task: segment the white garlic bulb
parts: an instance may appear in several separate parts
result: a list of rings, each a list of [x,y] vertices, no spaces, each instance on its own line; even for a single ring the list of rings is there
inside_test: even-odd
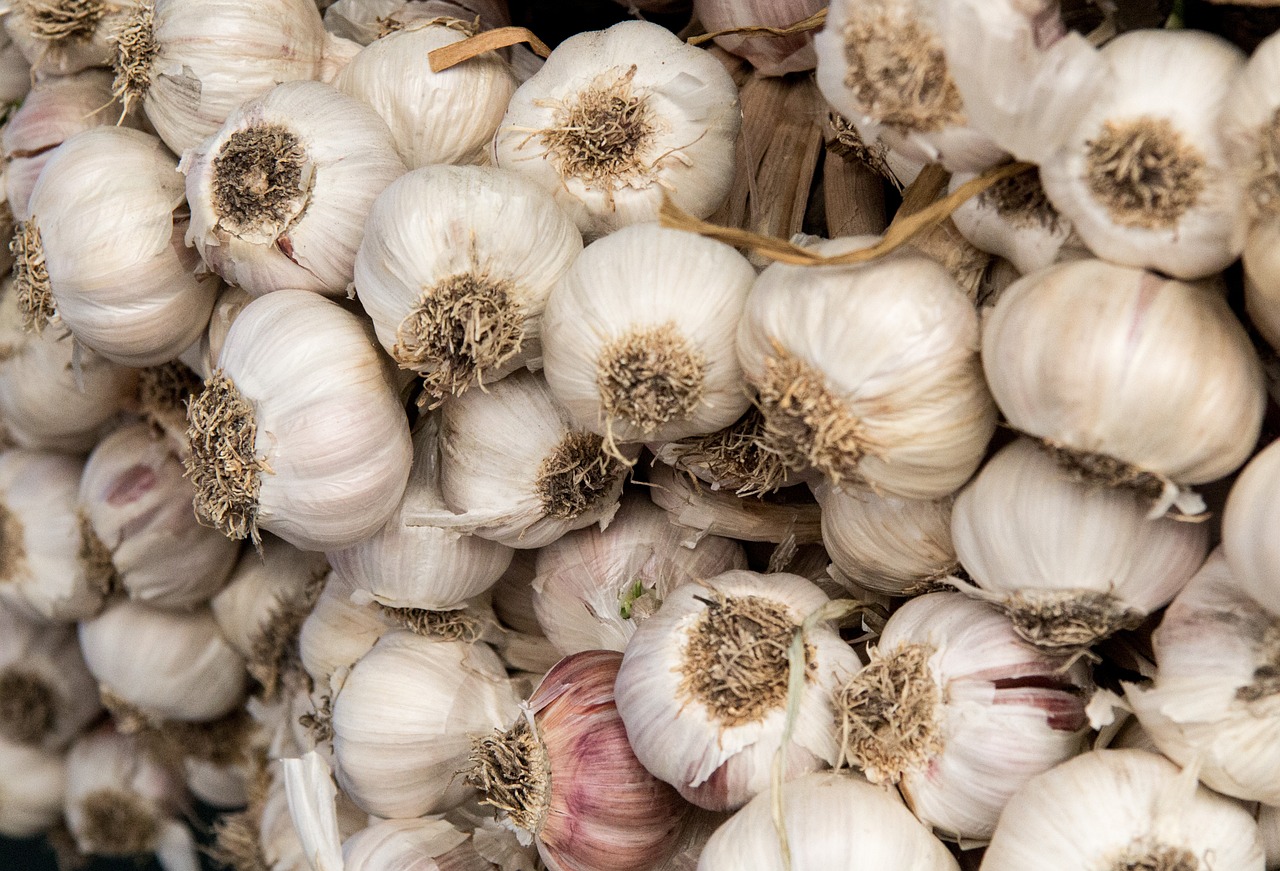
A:
[[[541,320],[549,293],[583,248],[580,233],[547,192],[517,174],[489,168],[432,166],[410,172],[390,184],[374,202],[355,263],[355,291],[388,354],[403,368],[419,373],[432,400],[491,382],[541,358]]]
[[[598,434],[581,429],[555,400],[544,379],[537,373],[517,372],[482,391],[470,391],[445,404],[440,413],[441,481],[445,504],[462,515],[453,523],[466,531],[518,548],[539,548],[569,531],[596,523],[607,524],[616,510],[625,475],[638,449],[628,449],[619,456]],[[430,525],[445,525],[436,511],[422,519]]]
[[[73,628],[34,621],[8,606],[0,605],[0,740],[58,750],[66,747],[101,711],[97,695],[97,685],[85,664]]]
[[[0,769],[6,773],[0,781],[0,834],[7,838],[26,838],[36,836],[53,828],[61,818],[66,779],[64,754],[33,746],[14,743],[0,737]]]
[[[283,84],[235,109],[216,133],[186,153],[180,168],[186,175],[186,194],[192,210],[188,240],[213,270],[255,296],[287,288],[311,290],[331,296],[342,295],[350,284],[366,218],[377,195],[405,170],[385,123],[368,105],[319,82],[297,81]]]
[[[1236,580],[1219,549],[1170,605],[1152,639],[1158,669],[1152,686],[1126,685],[1126,696],[1146,732],[1161,752],[1179,764],[1195,769],[1201,781],[1219,792],[1246,800],[1280,805],[1280,683],[1276,680],[1280,659],[1280,617],[1260,608]]]
[[[1007,801],[1024,783],[1083,750],[1087,731],[1085,696],[1091,688],[1087,665],[1070,652],[1051,654],[1036,649],[1019,638],[1009,620],[993,608],[955,593],[926,594],[908,602],[890,616],[870,657],[870,663],[838,690],[835,703],[844,759],[862,769],[873,783],[896,784],[917,817],[935,830],[959,841],[989,838]]]
[[[1273,615],[1280,615],[1280,580],[1277,576],[1277,554],[1280,550],[1275,540],[1274,519],[1280,511],[1280,499],[1276,499],[1276,483],[1280,476],[1280,442],[1273,442],[1249,461],[1231,489],[1223,515],[1222,528],[1223,547],[1233,577],[1243,591]]]
[[[786,747],[785,776],[789,779],[835,762],[837,749],[831,693],[861,666],[857,656],[828,622],[821,622],[806,631],[805,679],[799,700],[789,699],[789,646],[803,621],[830,600],[816,585],[796,575],[731,571],[702,582],[682,585],[670,593],[657,613],[639,625],[627,645],[616,685],[616,703],[637,757],[648,770],[675,787],[688,800],[711,811],[735,809],[768,788],[775,755],[782,743],[789,704],[799,706],[793,731]]]
[[[1203,509],[1180,488],[1221,478],[1238,468],[1254,449],[1267,399],[1261,368],[1244,331],[1215,287],[1187,284],[1140,270],[1091,259],[1056,265],[1023,278],[1007,288],[983,324],[983,364],[992,394],[1012,427],[1046,442],[1068,467],[1089,478],[1137,489],[1154,502],[1152,514],[1163,513],[1172,503],[1188,514]]]
[[[935,499],[950,494],[974,473],[995,427],[995,408],[979,370],[977,317],[971,304],[940,264],[917,254],[901,254],[861,266],[806,267],[773,264],[756,280],[738,331],[738,350],[747,379],[757,389],[765,423],[765,444],[793,468],[814,467],[836,486],[859,485],[914,499]],[[823,242],[814,248],[821,254],[837,254],[866,247],[874,239],[861,237]]]
[[[737,356],[735,336],[755,273],[747,260],[727,244],[654,224],[628,226],[588,245],[552,291],[542,323],[546,382],[577,423],[615,442],[666,441],[713,432],[734,423],[750,405]]]
[[[498,657],[484,644],[427,639],[408,631],[387,632],[356,665],[332,702],[333,744],[338,785],[365,811],[386,818],[411,818],[453,807],[465,799],[470,789],[454,774],[461,769],[471,746],[471,736],[507,726],[518,714],[518,702]]]
[[[997,183],[962,204],[950,215],[956,227],[970,243],[982,250],[1008,259],[1021,274],[1029,273],[1048,266],[1066,255],[1082,249],[1078,243],[1072,248],[1073,233],[1070,221],[1058,212],[1046,195],[1036,170],[1029,170]],[[975,177],[971,174],[957,174],[952,177],[949,188],[952,192]]]
[[[687,45],[663,27],[644,21],[626,21],[605,30],[576,34],[559,45],[538,72],[515,92],[493,142],[496,165],[525,174],[551,193],[586,235],[601,235],[629,224],[655,220],[664,197],[698,218],[709,216],[727,196],[734,173],[734,143],[741,123],[737,88],[729,74],[710,53]]]
[[[302,665],[322,696],[335,684],[339,687],[349,668],[368,652],[381,636],[397,626],[397,622],[373,601],[355,602],[352,598],[356,586],[331,572],[310,613],[304,620],[299,631],[298,646]]]
[[[760,794],[722,826],[709,839],[698,860],[697,871],[733,871],[747,867],[760,871],[777,871],[847,866],[851,859],[864,867],[918,871],[959,871],[959,866],[946,847],[912,816],[910,810],[884,790],[844,773],[818,772],[784,783],[780,797],[768,792]],[[778,806],[786,829],[789,861],[784,860],[775,821]]]
[[[218,284],[216,276],[195,274],[198,257],[184,245],[183,188],[173,159],[158,139],[142,132],[120,127],[98,127],[74,135],[61,144],[43,168],[29,199],[30,218],[19,225],[15,244],[15,282],[27,321],[38,327],[55,315],[82,343],[110,359],[131,366],[155,365],[175,358],[198,338],[208,322]]]
[[[694,14],[708,33],[745,27],[772,27],[783,28],[808,18],[825,8],[820,0],[694,0],[693,7]],[[760,75],[775,76],[812,70],[817,63],[812,34],[802,32],[789,35],[726,34],[715,37],[714,43],[726,51],[746,59]]]
[[[150,122],[173,153],[180,155],[214,133],[238,106],[283,82],[319,78],[327,38],[314,0],[276,0],[247,4],[233,0],[154,0],[139,6],[115,37],[115,92],[129,106],[140,102]]]
[[[1075,871],[1086,868],[1175,869],[1179,871],[1214,871],[1228,868],[1243,871],[1264,871],[1263,852],[1257,826],[1248,810],[1236,802],[1199,787],[1191,770],[1181,771],[1165,758],[1139,750],[1104,750],[1087,753],[1029,781],[1010,801],[984,857],[982,871]]]
[[[464,164],[481,162],[517,85],[507,63],[490,52],[438,73],[431,70],[428,59],[429,52],[464,40],[468,32],[439,19],[411,22],[376,40],[360,51],[333,81],[335,88],[372,106],[388,125],[404,163],[411,169],[437,164]]]
[[[79,639],[86,663],[99,684],[105,704],[120,717],[141,721],[135,725],[152,724],[167,720],[194,722],[211,720],[228,713],[243,703],[248,681],[244,660],[221,634],[210,610],[206,606],[189,612],[165,611],[139,602],[123,601],[111,605],[96,617],[79,623]]]
[[[239,314],[228,333],[213,374],[202,393],[189,402],[188,415],[192,456],[185,462],[196,491],[197,514],[232,538],[256,538],[261,528],[304,550],[337,550],[370,536],[395,512],[409,477],[412,451],[406,415],[389,382],[386,363],[362,320],[322,297],[302,290],[276,292],[255,300]]]
[[[162,607],[186,608],[207,601],[223,586],[235,562],[238,546],[216,530],[200,525],[191,509],[194,489],[184,475],[179,446],[143,422],[118,429],[95,446],[86,463],[80,483],[79,502],[83,539],[90,544],[90,552],[106,558],[100,569],[109,576],[111,585],[132,597]]]
[[[746,569],[746,557],[739,543],[717,536],[707,536],[691,548],[683,546],[685,531],[671,522],[665,512],[640,493],[623,496],[619,510],[605,531],[592,527],[570,533],[538,550],[532,604],[543,632],[563,656],[589,650],[624,650],[637,625],[652,615],[675,587],[735,569]]]
[[[1086,647],[1122,628],[1131,628],[1172,599],[1202,565],[1207,551],[1209,530],[1203,525],[1166,518],[1148,519],[1145,501],[1138,493],[1073,480],[1046,451],[1024,438],[1002,449],[957,497],[952,513],[952,536],[957,557],[981,592],[1009,615],[1021,636],[1047,648]]]
[[[64,76],[89,68],[109,65],[113,51],[112,38],[115,31],[144,4],[140,0],[11,0],[5,4],[4,28],[8,36],[31,64],[33,81],[37,74]]]

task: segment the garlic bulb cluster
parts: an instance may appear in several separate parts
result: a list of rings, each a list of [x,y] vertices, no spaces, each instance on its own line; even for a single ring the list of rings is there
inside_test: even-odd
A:
[[[785,745],[785,775],[789,779],[835,762],[838,750],[831,695],[862,663],[828,622],[820,622],[804,631],[804,676],[797,699],[790,697],[788,650],[796,633],[811,614],[831,600],[816,586],[796,575],[731,571],[701,582],[682,585],[669,594],[656,614],[639,625],[627,646],[616,683],[616,703],[637,757],[647,769],[676,788],[688,801],[713,811],[738,808],[769,786],[774,756]],[[794,730],[785,744],[789,706],[796,707]]]
[[[645,21],[629,21],[598,31],[578,34],[560,43],[541,69],[514,93],[493,144],[496,165],[524,174],[551,193],[586,235],[600,235],[630,224],[655,220],[664,195],[686,212],[706,218],[728,195],[734,172],[734,143],[740,124],[737,88],[723,66],[708,53],[687,45],[666,29]]]
[[[982,871],[1023,871],[1028,868],[1062,871],[1090,868],[1175,869],[1179,871],[1210,871],[1221,868],[1262,871],[1265,863],[1257,826],[1250,812],[1239,804],[1199,786],[1192,770],[1182,770],[1162,757],[1139,750],[1102,750],[1085,754],[1029,781],[1009,802],[983,860]]]
[[[4,28],[8,36],[31,64],[33,80],[36,74],[66,76],[88,68],[109,65],[113,52],[113,34],[145,4],[140,0],[10,0],[5,6]]]
[[[841,686],[835,698],[843,758],[862,769],[872,783],[896,784],[917,817],[933,829],[960,840],[989,838],[1007,801],[1024,783],[1083,750],[1086,731],[1085,697],[1091,686],[1086,665],[1068,653],[1045,653],[1020,639],[1010,621],[993,607],[942,591],[908,601],[888,619],[866,667]]]
[[[1011,426],[1050,445],[1066,467],[1085,478],[1137,490],[1154,505],[1153,515],[1174,505],[1187,514],[1204,509],[1183,488],[1221,478],[1238,468],[1253,450],[1260,428],[1266,395],[1260,366],[1244,331],[1217,288],[1192,285],[1140,270],[1091,259],[1057,265],[1027,276],[1007,288],[984,323],[982,360],[992,394]]]
[[[542,322],[546,382],[577,423],[615,442],[666,441],[709,433],[734,423],[751,404],[744,387],[734,339],[755,274],[747,259],[724,243],[650,223],[623,228],[587,246],[552,292]]]
[[[5,770],[5,777],[0,780],[0,834],[7,838],[23,838],[32,837],[49,830],[61,818],[66,779],[64,754],[29,745],[14,743],[0,737],[0,770]]]
[[[500,816],[520,834],[532,838],[547,867],[587,871],[643,871],[654,867],[675,849],[685,805],[675,791],[649,773],[632,752],[625,727],[614,704],[614,684],[623,655],[612,651],[586,651],[565,658],[547,673],[511,727],[474,739],[467,781],[480,791],[481,801],[497,809]]]
[[[434,164],[466,164],[482,162],[517,84],[506,62],[492,54],[482,55],[438,73],[431,70],[428,59],[429,52],[464,40],[469,34],[463,29],[438,19],[412,21],[376,40],[357,54],[332,82],[337,89],[372,106],[388,125],[401,157],[410,170]]]
[[[26,321],[38,328],[54,316],[82,343],[112,360],[131,366],[150,366],[173,359],[196,340],[208,321],[216,292],[216,276],[194,274],[198,257],[184,245],[183,188],[172,157],[156,137],[121,127],[99,127],[76,134],[59,146],[42,171],[29,200],[30,218],[19,225],[13,249],[16,257],[15,284]]]
[[[191,509],[194,490],[185,476],[178,446],[143,422],[120,428],[98,443],[89,457],[80,480],[79,501],[82,537],[90,553],[104,561],[95,567],[113,588],[123,590],[132,598],[163,607],[185,608],[208,601],[223,585],[234,564],[238,546],[215,529],[200,525]]]
[[[538,548],[566,533],[596,523],[606,524],[615,512],[628,466],[638,449],[611,450],[599,434],[582,429],[556,401],[541,374],[521,372],[493,384],[484,391],[470,391],[448,403],[440,410],[441,482],[445,503],[460,515],[452,525],[515,548]],[[444,525],[434,511],[422,519],[429,525]]]
[[[100,709],[96,683],[86,666],[72,628],[33,621],[7,606],[0,606],[0,741],[61,750],[98,715]]]
[[[624,650],[637,625],[657,611],[670,592],[678,586],[746,567],[746,557],[739,543],[717,536],[707,536],[691,548],[683,546],[684,530],[672,523],[666,513],[640,494],[627,494],[621,500],[619,510],[606,530],[588,528],[570,533],[538,551],[532,603],[541,628],[558,651],[565,655],[592,650]]]
[[[1050,454],[1024,438],[999,451],[957,497],[952,513],[952,535],[956,554],[978,589],[971,592],[995,603],[1010,616],[1020,636],[1047,649],[1086,647],[1123,628],[1131,628],[1172,599],[1199,569],[1207,552],[1209,531],[1204,525],[1165,518],[1149,519],[1145,501],[1138,493],[1071,479]]]
[[[395,512],[408,480],[412,453],[407,420],[388,379],[386,364],[364,324],[355,316],[316,294],[294,290],[271,293],[246,306],[229,329],[214,372],[187,408],[192,455],[186,460],[187,472],[196,488],[196,513],[232,538],[258,538],[259,530],[271,532],[303,550],[335,550],[369,537]]]
[[[977,469],[995,426],[995,408],[979,370],[977,314],[942,266],[920,255],[904,254],[857,266],[801,267],[776,263],[767,268],[754,285],[738,333],[738,350],[747,379],[758,391],[765,422],[765,443],[792,468],[814,467],[837,487],[864,486],[907,498],[936,499],[955,491]],[[867,246],[873,240],[861,237],[818,244],[817,253],[837,254]]]
[[[770,27],[783,28],[810,17],[825,8],[821,0],[786,0],[779,2],[768,0],[695,0],[693,7],[694,14],[708,33],[745,27]],[[761,75],[776,76],[811,70],[817,65],[817,56],[814,50],[812,33],[799,33],[782,36],[769,34],[755,35],[748,34],[721,34],[715,37],[716,45],[747,60]]]
[[[287,288],[311,290],[333,296],[343,294],[351,281],[365,222],[377,194],[406,170],[385,123],[366,103],[319,82],[287,82],[234,110],[215,134],[185,154],[180,168],[186,175],[186,194],[192,210],[188,240],[212,269],[254,296]]]
[[[356,294],[375,326],[381,345],[400,367],[422,375],[427,394],[434,400],[494,381],[542,357],[540,340],[542,315],[552,289],[583,248],[580,233],[548,193],[517,174],[489,168],[431,166],[411,172],[394,181],[374,202],[354,265]]]

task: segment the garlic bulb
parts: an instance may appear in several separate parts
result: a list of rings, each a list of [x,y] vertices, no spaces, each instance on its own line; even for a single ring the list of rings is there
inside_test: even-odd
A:
[[[587,246],[550,295],[542,324],[546,379],[554,394],[579,424],[615,442],[666,441],[709,433],[735,422],[750,405],[736,353],[735,335],[755,273],[747,260],[728,245],[693,234],[648,223],[624,228]]]
[[[0,736],[0,770],[5,771],[5,777],[0,780],[0,834],[6,838],[26,838],[36,836],[53,828],[61,817],[66,778],[63,754],[28,745],[13,743]]]
[[[484,644],[426,639],[409,631],[386,633],[354,667],[332,703],[333,744],[338,784],[363,810],[384,818],[411,818],[453,807],[465,799],[470,789],[453,774],[462,768],[474,734],[483,734],[511,722],[517,716],[517,701],[498,657]]]
[[[149,366],[173,359],[198,338],[208,321],[218,283],[215,276],[194,274],[199,259],[184,246],[183,188],[173,160],[159,140],[140,131],[116,127],[98,127],[74,135],[60,145],[44,167],[29,200],[30,218],[19,225],[13,249],[17,258],[15,281],[26,320],[38,328],[55,315],[75,336],[78,341],[114,361],[131,366]]]
[[[416,23],[437,19],[454,19],[449,23],[459,26],[457,22],[473,23],[478,19],[481,32],[512,24],[506,0],[337,0],[324,9],[324,23],[326,30],[335,35],[367,46],[376,40]]]
[[[983,324],[983,364],[990,389],[1011,426],[1048,444],[1068,469],[1092,480],[1133,488],[1154,502],[1153,515],[1173,505],[1191,514],[1199,507],[1179,489],[1220,478],[1240,467],[1255,446],[1266,398],[1261,369],[1246,335],[1217,289],[1165,279],[1153,273],[1092,260],[1060,264],[1025,277],[1007,288]]]
[[[395,619],[372,601],[357,603],[352,598],[356,586],[332,572],[314,605],[300,627],[298,645],[302,665],[315,684],[320,695],[327,694],[335,681],[339,687],[348,669],[367,653],[381,636],[397,626]]]
[[[909,601],[891,615],[870,655],[870,663],[843,685],[834,697],[844,758],[861,768],[872,783],[897,785],[917,818],[940,833],[962,841],[989,838],[1007,801],[1024,783],[1084,749],[1087,726],[1084,697],[1091,688],[1087,665],[1071,653],[1044,653],[1021,640],[1008,619],[991,607],[953,592],[928,594]]]
[[[1126,695],[1143,726],[1161,752],[1179,764],[1195,768],[1201,781],[1219,792],[1246,800],[1280,804],[1280,687],[1280,618],[1263,608],[1237,583],[1223,554],[1218,549],[1170,606],[1152,638],[1158,670],[1152,687],[1126,685]]]
[[[131,597],[161,607],[185,608],[207,601],[223,586],[235,562],[238,546],[216,530],[200,525],[191,509],[194,491],[190,482],[185,479],[178,446],[143,422],[123,427],[101,441],[89,456],[80,482],[79,501],[83,538],[92,553],[105,559],[100,567],[113,589],[121,589]]]
[[[139,102],[160,136],[174,153],[180,155],[217,131],[230,114],[244,102],[260,96],[282,82],[314,79],[319,76],[327,38],[314,0],[277,0],[248,4],[232,0],[154,0],[139,6],[115,37],[115,91],[127,107]]]
[[[231,537],[258,539],[259,530],[271,532],[303,550],[335,550],[369,537],[395,512],[409,477],[412,451],[406,416],[388,380],[385,362],[361,320],[320,296],[304,291],[280,291],[254,301],[242,311],[229,330],[214,372],[188,406],[189,436],[193,450],[186,469],[196,488],[196,513]]]
[[[556,401],[541,375],[522,371],[490,386],[484,391],[470,391],[446,404],[440,412],[441,482],[444,500],[452,510],[463,513],[454,523],[467,531],[516,548],[539,548],[569,531],[598,523],[606,525],[616,510],[626,471],[639,449],[610,450],[599,434],[582,430]],[[445,524],[434,511],[422,519],[431,526]]]
[[[1048,453],[1024,438],[1002,449],[957,497],[952,513],[952,536],[957,556],[979,589],[972,592],[995,603],[1010,616],[1020,636],[1047,649],[1086,647],[1122,628],[1131,628],[1169,601],[1187,583],[1206,558],[1209,531],[1204,525],[1165,518],[1149,520],[1144,501],[1138,493],[1072,480]]]
[[[667,513],[640,494],[628,494],[620,501],[620,508],[607,529],[588,528],[571,533],[537,551],[537,574],[533,581],[533,607],[543,632],[563,655],[592,650],[624,650],[637,625],[652,615],[675,587],[746,566],[746,557],[739,543],[717,536],[706,536],[692,548],[683,547],[684,530],[669,521]]]
[[[794,731],[786,748],[785,776],[793,778],[835,761],[837,751],[831,693],[861,666],[857,656],[828,623],[819,623],[806,631],[805,678],[799,700],[789,699],[787,651],[803,621],[830,600],[814,584],[796,575],[731,571],[696,584],[686,584],[669,593],[658,612],[640,625],[628,643],[616,685],[618,709],[637,757],[653,774],[673,785],[687,800],[710,810],[732,810],[768,788],[774,758],[782,742],[789,704],[799,706]]]
[[[697,864],[698,871],[733,871],[747,867],[760,871],[846,867],[852,859],[861,867],[918,871],[959,871],[960,867],[947,849],[912,816],[909,810],[883,790],[846,774],[823,772],[809,774],[784,784],[780,796],[763,792],[712,834]],[[790,861],[784,861],[777,834],[775,806],[782,808]]]
[[[64,76],[89,68],[109,65],[113,51],[113,36],[116,30],[144,4],[140,0],[11,0],[5,4],[4,28],[8,36],[31,64],[33,81],[36,74]]]
[[[766,445],[793,468],[814,467],[839,488],[854,484],[909,498],[934,499],[950,494],[967,480],[979,464],[995,426],[995,409],[979,370],[977,318],[972,305],[941,266],[921,255],[901,254],[864,265],[815,268],[773,264],[756,280],[738,331],[738,350],[748,382],[757,388],[764,417]],[[818,244],[814,249],[825,255],[865,248],[873,239],[861,237]]]
[[[84,464],[78,459],[59,455],[18,450],[0,451],[0,602],[22,612],[54,621],[73,621],[90,617],[100,609],[107,591],[103,575],[95,569],[95,556],[82,538],[76,503],[78,484]]]
[[[100,712],[96,683],[86,666],[72,628],[33,621],[9,607],[0,605],[0,741],[39,746],[52,750],[64,749]]]
[[[1276,582],[1277,544],[1274,540],[1274,518],[1280,508],[1280,500],[1276,500],[1276,482],[1280,477],[1280,443],[1273,442],[1252,458],[1231,488],[1223,516],[1222,527],[1223,548],[1234,579],[1242,591],[1273,615],[1280,615],[1280,590]]]
[[[1057,211],[1046,195],[1036,170],[1029,170],[997,183],[964,203],[951,214],[956,227],[970,243],[981,249],[1009,260],[1020,273],[1029,273],[1048,266],[1079,248],[1079,242],[1074,249],[1072,223]],[[956,174],[952,178],[948,189],[952,192],[975,177],[971,174]]]
[[[734,144],[740,125],[737,87],[722,65],[710,53],[687,45],[668,30],[647,21],[626,21],[605,30],[576,34],[559,45],[543,67],[515,92],[493,142],[495,164],[525,174],[552,194],[585,234],[601,235],[630,224],[656,220],[664,196],[698,218],[709,216],[727,196],[734,173]]]
[[[442,72],[432,72],[428,59],[429,52],[464,40],[469,33],[438,18],[412,22],[376,40],[360,51],[333,81],[335,88],[372,106],[388,125],[401,157],[410,170],[434,164],[463,164],[483,162],[487,148],[505,112],[517,85],[507,63],[488,52]]]
[[[1179,771],[1176,765],[1156,755],[1137,750],[1102,750],[1085,754],[1029,781],[1009,802],[983,861],[983,871],[1024,871],[1030,867],[1046,871],[1076,871],[1083,868],[1150,869],[1177,871],[1212,871],[1229,868],[1241,871],[1264,871],[1263,851],[1255,821],[1244,807],[1197,785],[1192,770]]]
[[[781,2],[766,0],[693,0],[694,13],[708,33],[744,27],[785,27],[808,18],[824,8],[822,0],[788,0]],[[812,70],[818,64],[813,45],[813,34],[797,33],[788,36],[736,34],[718,35],[714,41],[721,48],[750,62],[753,68],[762,75],[775,76]]]
[[[565,658],[551,669],[510,727],[474,740],[467,781],[481,792],[481,801],[498,809],[500,818],[526,838],[532,837],[546,866],[583,871],[649,871],[675,850],[685,804],[675,792],[643,768],[628,744],[628,734],[614,704],[614,684],[623,655],[613,651],[585,651]]]
[[[898,596],[922,592],[954,571],[958,563],[951,539],[952,496],[934,500],[907,499],[868,490],[840,491],[824,483],[814,490],[821,507],[822,540],[836,568],[860,587]]]
[[[940,162],[952,171],[979,171],[999,162],[1005,152],[984,133],[970,126],[943,47],[943,27],[938,3],[921,0],[837,0],[830,4],[824,28],[813,38],[817,57],[817,83],[824,97],[836,111],[854,123],[865,142],[881,139],[893,150],[914,161]]]
[[[361,304],[372,320],[382,346],[402,368],[419,373],[432,400],[495,380],[541,358],[541,320],[549,293],[582,250],[581,234],[548,194],[520,175],[488,168],[432,166],[410,172],[395,181],[375,200],[355,263],[355,289]]]
[[[53,329],[31,334],[24,329],[18,299],[10,279],[0,280],[0,419],[6,441],[23,448],[81,454],[91,449],[134,394],[138,372],[110,361]]]
[[[101,614],[79,624],[79,639],[86,663],[99,684],[104,702],[118,717],[134,721],[129,726],[155,724],[165,720],[196,722],[219,718],[243,703],[248,680],[243,658],[225,641],[208,607],[186,612],[162,610],[139,602],[123,601],[111,605]]]
[[[343,295],[351,281],[365,222],[377,194],[406,170],[385,123],[368,105],[319,82],[297,81],[283,84],[235,109],[216,133],[185,154],[180,168],[186,175],[186,194],[192,210],[188,240],[213,270],[255,296],[286,288],[311,290],[333,296]]]

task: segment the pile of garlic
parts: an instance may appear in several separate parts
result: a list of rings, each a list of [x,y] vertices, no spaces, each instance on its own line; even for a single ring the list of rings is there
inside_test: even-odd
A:
[[[1098,3],[1087,34],[1056,0],[667,0],[597,5],[614,24],[542,48],[538,4],[485,0],[11,0],[0,30],[2,220],[13,274],[0,285],[0,824],[5,839],[60,832],[78,855],[157,858],[167,871],[201,868],[192,809],[217,810],[212,860],[235,871],[699,871],[783,869],[1263,871],[1280,864],[1280,444],[1273,442],[1280,362],[1280,35],[1253,51],[1178,25],[1123,32],[1125,3]]]

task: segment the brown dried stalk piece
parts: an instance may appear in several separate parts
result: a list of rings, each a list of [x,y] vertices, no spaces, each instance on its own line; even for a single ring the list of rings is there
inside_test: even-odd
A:
[[[28,220],[17,224],[10,246],[10,251],[14,258],[13,274],[16,297],[24,328],[29,332],[41,333],[44,328],[57,315],[46,265],[41,235],[36,216],[32,215]]]
[[[731,488],[740,496],[758,496],[777,490],[788,483],[788,467],[779,454],[766,446],[765,419],[759,408],[753,406],[737,421],[728,427],[706,435],[688,438],[667,445],[676,468],[692,472],[702,472],[723,488]]]
[[[687,40],[688,44],[698,46],[722,36],[740,35],[780,37],[809,32],[822,28],[827,19],[827,9],[824,8],[805,18],[783,26],[750,25],[724,29],[694,36]]]
[[[428,62],[432,72],[438,73],[485,53],[521,43],[528,43],[532,51],[540,57],[545,58],[549,56],[551,49],[531,31],[526,28],[517,26],[506,26],[476,34],[460,42],[447,45],[432,51],[428,54]]]
[[[38,743],[55,727],[56,711],[55,693],[44,678],[36,672],[23,669],[19,664],[0,669],[0,736],[15,743],[26,744]]]
[[[622,459],[607,451],[602,436],[584,431],[573,431],[568,433],[540,465],[535,480],[535,490],[541,501],[545,513],[549,516],[565,520],[573,519],[593,508],[607,495],[615,482],[625,472],[627,465]]]
[[[551,771],[546,749],[527,720],[522,717],[507,731],[496,730],[492,735],[474,738],[469,760],[470,768],[466,773],[466,782],[481,792],[481,802],[492,806],[519,828],[535,834],[540,830],[550,803]]]
[[[309,199],[311,180],[308,171],[309,157],[303,144],[293,132],[279,124],[261,124],[236,131],[222,145],[212,162],[213,180],[212,204],[220,228],[236,236],[258,235],[275,238],[285,233],[291,223],[303,213]]]
[[[1017,592],[998,606],[1009,616],[1018,635],[1033,645],[1050,652],[1083,649],[1123,629],[1130,629],[1140,625],[1146,615],[1124,606],[1122,601],[1110,593],[1080,589],[1076,590],[1024,590]]]
[[[378,609],[402,627],[424,637],[469,642],[473,642],[479,639],[483,631],[480,621],[473,615],[464,610],[434,610],[406,607],[395,607],[379,604]]]
[[[113,86],[113,95],[122,102],[122,119],[137,101],[144,99],[150,88],[153,65],[160,48],[154,37],[154,4],[145,1],[121,28],[116,31],[112,38],[116,47],[112,62],[114,75]]]
[[[184,459],[185,470],[196,490],[194,504],[198,518],[204,523],[214,526],[233,539],[251,538],[257,547],[261,541],[256,521],[261,474],[272,472],[263,458],[257,456],[255,446],[257,430],[252,406],[220,368],[205,383],[205,389],[189,402],[187,435],[191,446],[190,455]]]
[[[1099,135],[1086,143],[1085,177],[1091,192],[1120,226],[1147,229],[1171,228],[1198,202],[1206,186],[1206,159],[1200,151],[1185,140],[1168,119],[1142,116],[1131,120],[1105,122]]]
[[[886,654],[874,648],[870,652],[870,662],[837,691],[835,699],[838,727],[841,737],[841,756],[864,770],[871,781],[878,783],[898,783],[907,772],[921,767],[943,750],[944,742],[939,714],[942,701],[941,693],[929,667],[929,660],[935,650],[923,644],[906,644]]]
[[[650,434],[669,422],[687,419],[697,408],[703,396],[707,358],[690,344],[675,322],[669,321],[656,327],[635,329],[603,346],[597,360],[596,381],[605,413],[611,418],[618,418]]]
[[[575,178],[590,186],[608,188],[640,177],[650,169],[644,160],[651,148],[657,127],[646,95],[636,93],[632,85],[637,69],[634,65],[624,71],[612,70],[603,73],[575,95],[554,104],[553,126],[536,133],[563,178]]]
[[[89,852],[105,856],[118,857],[134,856],[152,852],[159,834],[159,823],[151,808],[133,793],[109,789],[103,789],[88,794],[81,801],[82,822],[80,835]]]

